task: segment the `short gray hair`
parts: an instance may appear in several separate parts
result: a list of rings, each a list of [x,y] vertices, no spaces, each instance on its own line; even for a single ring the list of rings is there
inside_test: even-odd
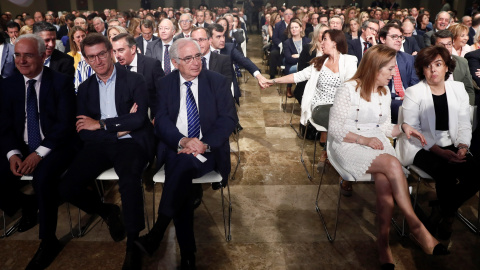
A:
[[[446,11],[441,11],[438,13],[437,14],[435,18],[435,21],[437,21],[438,17],[443,13],[444,13],[448,14],[449,18],[450,21],[451,17],[450,13],[449,13]]]
[[[20,41],[26,39],[33,40],[37,43],[37,47],[39,55],[41,56],[44,54],[45,54],[46,49],[45,42],[42,38],[35,34],[25,34],[20,36],[16,39],[15,44],[16,44]]]
[[[104,20],[100,17],[94,17],[92,21],[93,22],[97,20],[101,21],[101,23],[104,23]]]
[[[197,42],[189,38],[180,38],[173,43],[169,51],[170,55],[172,59],[179,59],[179,50],[180,50],[187,45],[191,43],[195,44],[196,48],[197,48],[199,53],[201,52],[200,46],[199,46]]]

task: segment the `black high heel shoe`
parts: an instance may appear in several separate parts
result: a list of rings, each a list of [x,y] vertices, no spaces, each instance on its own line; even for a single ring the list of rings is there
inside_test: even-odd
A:
[[[411,240],[415,243],[428,255],[441,256],[450,254],[450,251],[447,249],[448,248],[441,243],[439,243],[437,244],[432,251],[428,250],[427,249],[427,248],[420,244],[420,243],[411,232],[409,235],[409,236]]]
[[[395,269],[395,265],[391,263],[386,263],[382,264],[380,269],[383,270],[393,270]]]

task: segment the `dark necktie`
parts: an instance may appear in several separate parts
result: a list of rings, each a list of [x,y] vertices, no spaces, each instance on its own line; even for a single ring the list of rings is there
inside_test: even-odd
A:
[[[168,49],[169,45],[163,45],[165,46],[164,51],[164,71],[165,75],[168,75],[171,71],[171,66],[170,60],[169,51]]]
[[[369,47],[369,43],[367,42],[363,42],[364,46],[363,54],[365,54]]]
[[[28,140],[28,144],[30,152],[34,152],[40,145],[42,140],[41,138],[39,122],[39,115],[38,110],[37,97],[35,87],[36,80],[32,79],[28,81],[27,96],[27,124]]]
[[[133,66],[127,65],[126,64],[126,69],[129,71],[131,71],[132,67]]]
[[[200,128],[199,115],[195,99],[191,89],[192,81],[188,81],[184,83],[187,87],[186,96],[187,116],[188,122],[188,137],[191,138],[198,138],[200,134]]]
[[[202,68],[203,70],[207,70],[208,68],[207,69],[206,58],[204,57],[202,57]]]

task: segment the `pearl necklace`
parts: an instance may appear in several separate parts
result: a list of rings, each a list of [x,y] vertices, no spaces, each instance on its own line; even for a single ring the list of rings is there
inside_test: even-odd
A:
[[[356,113],[355,126],[358,131],[360,131],[360,128],[358,126],[358,121],[360,108],[360,103],[362,99],[360,95],[360,91],[358,91],[359,93],[359,101],[357,106]],[[382,116],[382,105],[381,101],[378,102],[380,110],[379,118],[376,125],[377,129],[380,125],[380,121]],[[380,95],[378,95],[378,96],[380,100]]]

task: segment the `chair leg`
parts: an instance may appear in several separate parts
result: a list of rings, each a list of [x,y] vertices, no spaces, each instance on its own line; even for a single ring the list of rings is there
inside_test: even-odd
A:
[[[480,215],[478,214],[478,210],[480,210],[480,199],[479,197],[479,202],[477,208],[477,226],[474,225],[471,221],[466,218],[465,218],[458,210],[456,214],[459,220],[467,226],[473,233],[478,235],[480,232],[479,230],[480,226]]]
[[[298,137],[302,138],[300,132],[300,130],[297,131],[297,130],[292,123],[294,113],[295,105],[297,102],[297,101],[295,98],[292,105],[292,107],[290,121],[289,123],[291,128],[294,130]]]
[[[67,203],[65,203],[67,211],[67,213],[69,221],[70,235],[71,233],[72,238],[75,238],[76,237],[73,232],[73,227],[71,214],[70,209],[70,205],[67,201]],[[80,223],[80,218],[79,221]]]
[[[300,158],[305,170],[307,174],[308,179],[311,180],[312,180],[312,177],[309,172],[307,168],[304,160],[303,157],[305,146],[307,130],[309,124],[308,120],[305,127],[305,131],[303,139],[302,149]]]
[[[229,183],[228,182],[226,188],[227,186],[228,200],[228,217],[226,217],[225,212],[225,201],[223,188],[219,189],[221,190],[222,204],[222,210],[223,216],[224,228],[225,238],[228,243],[231,239],[231,219],[232,207],[230,193]]]
[[[239,139],[240,131],[237,131],[236,134],[233,134],[234,140],[236,140],[237,146],[237,150],[236,154],[234,151],[234,153],[237,157],[237,163],[235,167],[234,172],[232,174],[231,180],[235,180],[235,176],[240,163],[240,156]]]
[[[316,208],[316,210],[321,220],[328,239],[331,243],[335,240],[336,236],[338,221],[340,207],[341,193],[341,186],[344,180],[340,181],[339,189],[338,194],[337,208],[336,211],[335,224],[334,228],[333,237],[331,235],[327,227],[326,222],[320,209],[318,205],[318,199],[322,182],[323,180],[323,174],[321,179],[317,193]],[[326,165],[325,167],[324,165],[324,171],[325,169]]]
[[[153,185],[153,200],[152,198],[153,204],[153,208],[152,206],[153,211],[152,216],[152,226],[154,225],[156,220],[155,219],[156,215],[155,208],[155,198],[156,192],[155,188],[156,186],[156,182],[154,182]]]
[[[315,171],[316,155],[317,139],[317,136],[318,138],[320,133],[318,130],[315,134],[314,143],[314,151],[312,163],[312,179],[315,175]],[[318,140],[320,143],[320,138]]]

